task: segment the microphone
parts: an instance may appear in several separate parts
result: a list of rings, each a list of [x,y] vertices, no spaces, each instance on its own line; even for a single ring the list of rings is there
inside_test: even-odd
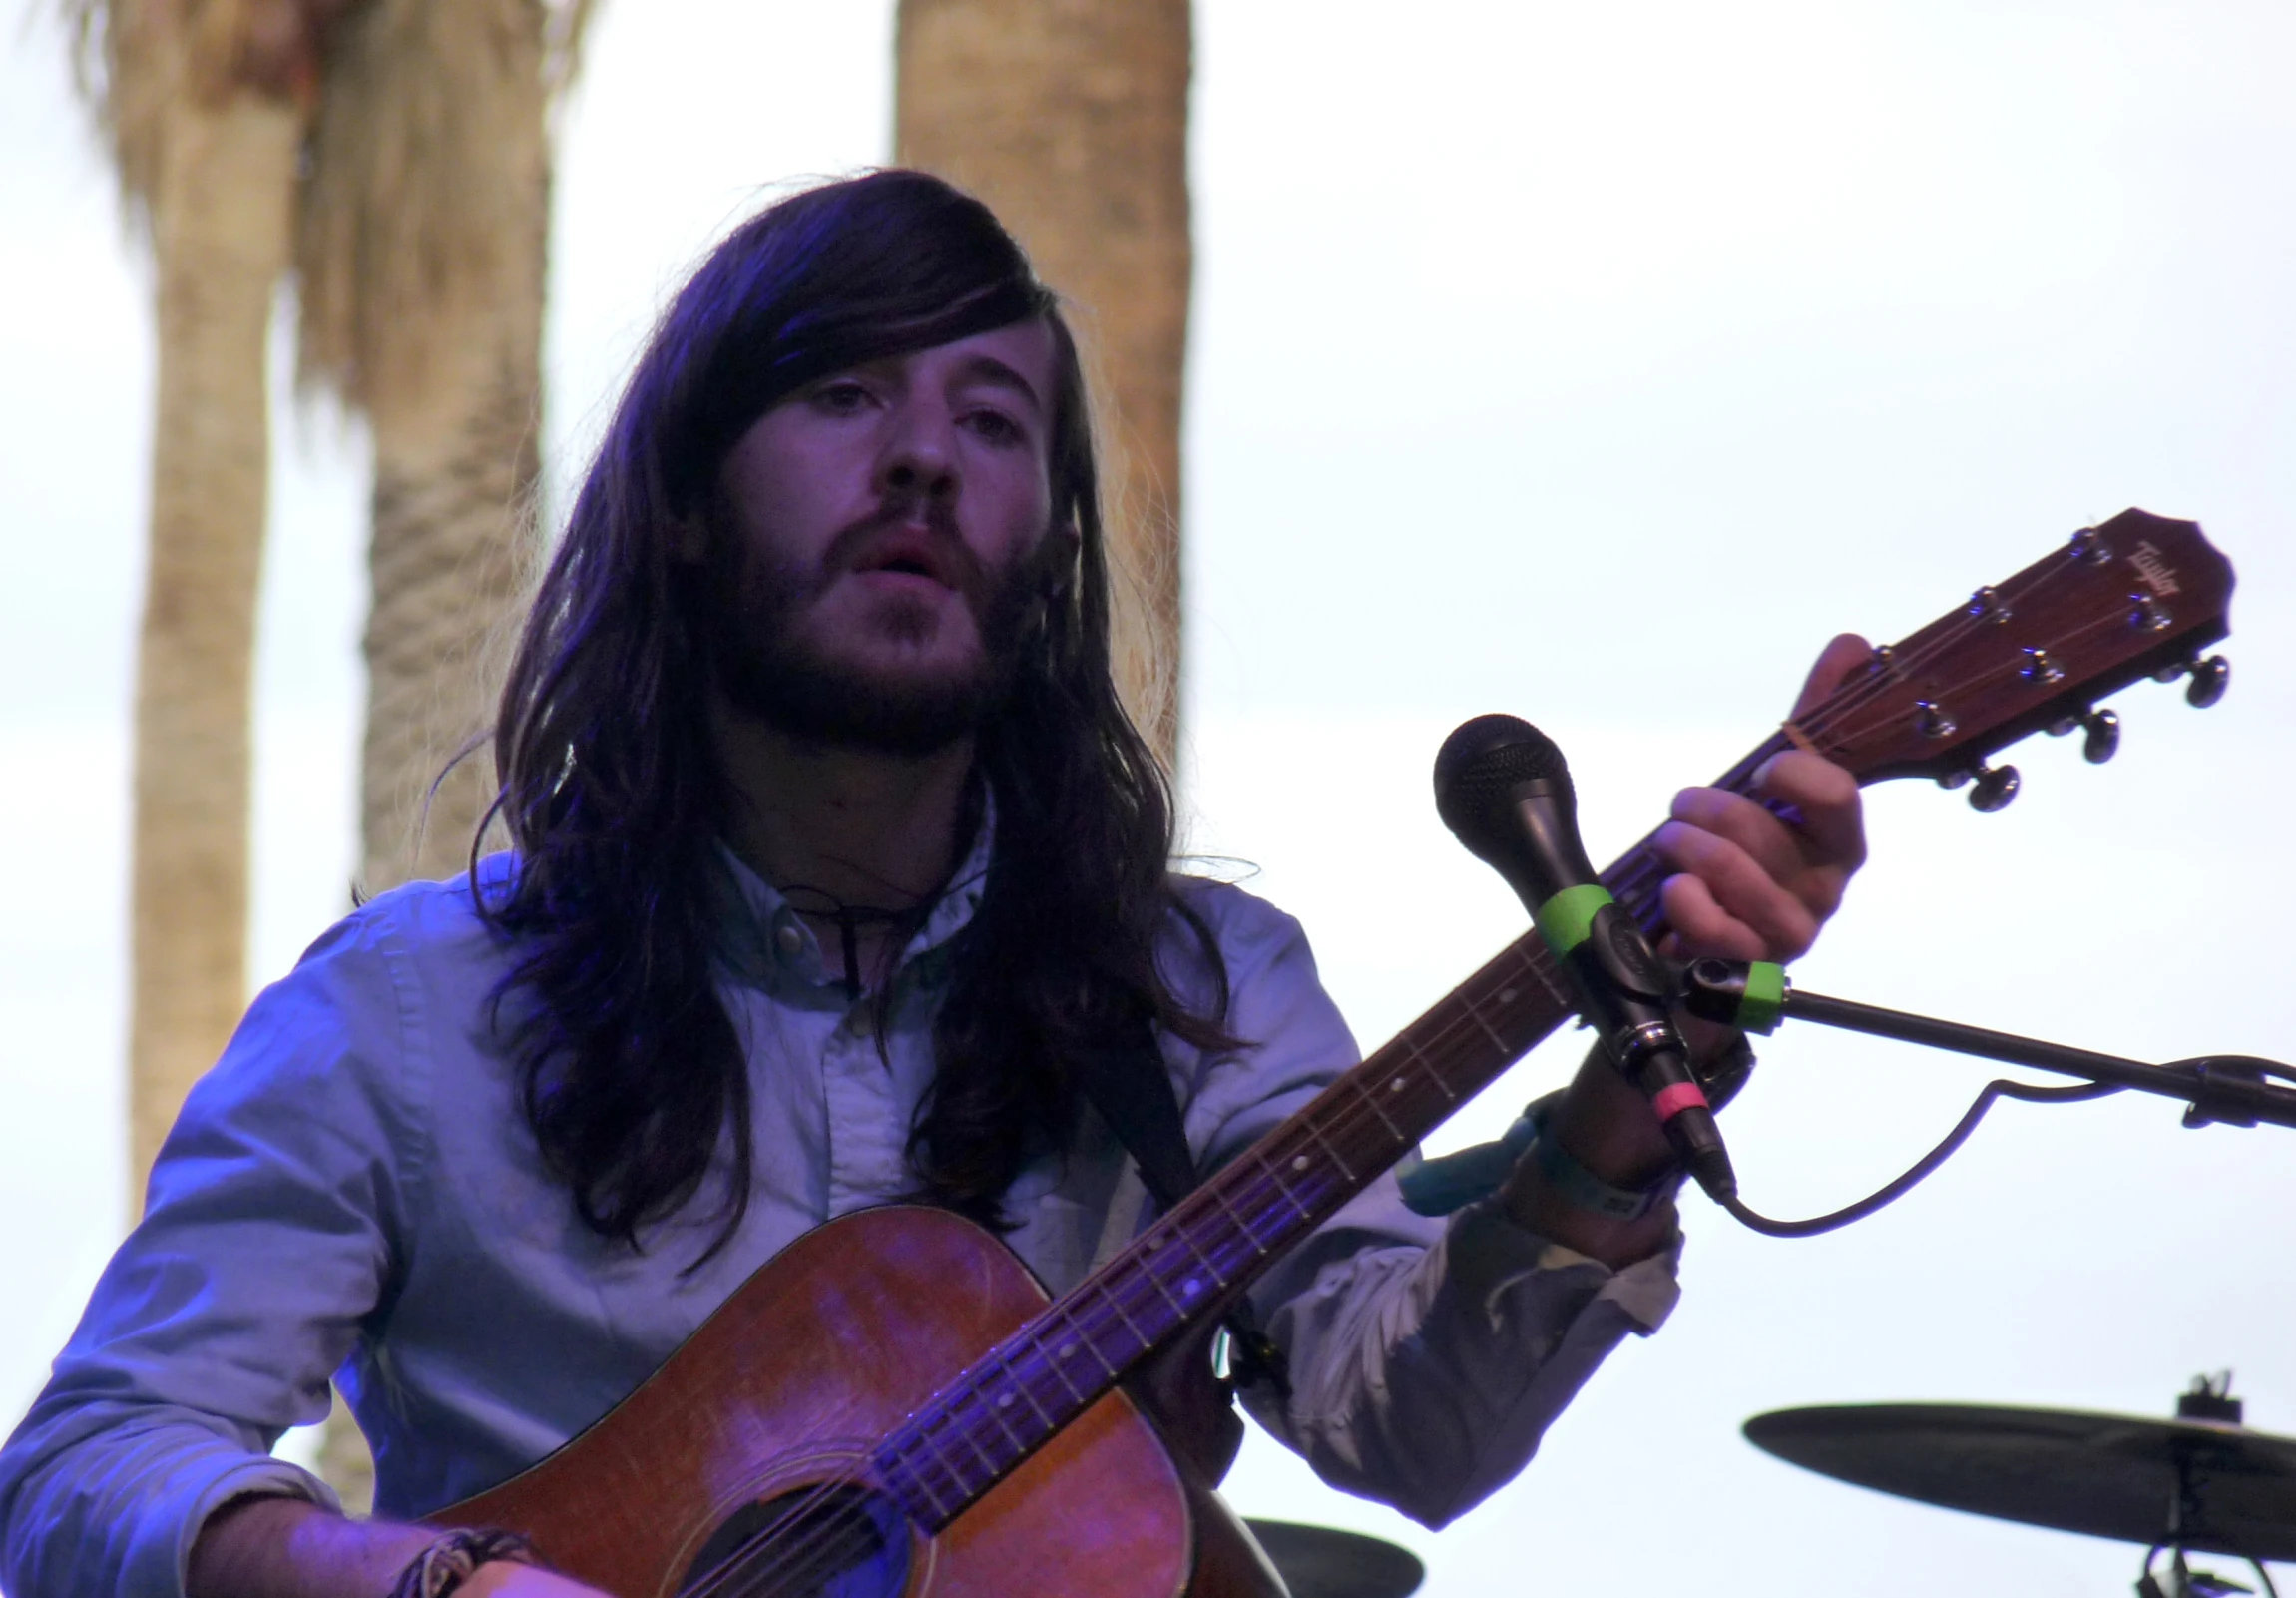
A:
[[[1706,1193],[1720,1205],[1736,1197],[1736,1181],[1720,1132],[1668,1010],[1670,979],[1635,922],[1601,884],[1578,834],[1575,792],[1564,757],[1553,741],[1519,717],[1489,714],[1464,723],[1445,740],[1434,767],[1438,814],[1469,851],[1495,868],[1520,897],[1579,992],[1583,1016],[1597,1028],[1615,1067],[1649,1099],[1677,1156]]]

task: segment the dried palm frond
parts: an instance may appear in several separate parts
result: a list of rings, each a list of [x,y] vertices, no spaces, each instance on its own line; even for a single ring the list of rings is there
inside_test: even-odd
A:
[[[465,323],[467,313],[521,291],[515,280],[547,224],[548,148],[543,132],[546,103],[572,76],[592,0],[365,0],[329,37],[298,214],[295,256],[300,298],[300,375],[305,388],[324,388],[361,409],[413,400],[436,359],[432,341]]]
[[[141,218],[157,190],[168,111],[189,96],[213,105],[241,83],[256,24],[260,0],[63,0],[63,15],[73,49],[76,82],[111,145],[123,193],[133,215]]]

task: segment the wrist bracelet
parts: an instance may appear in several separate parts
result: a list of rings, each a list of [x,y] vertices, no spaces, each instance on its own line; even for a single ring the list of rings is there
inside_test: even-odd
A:
[[[1682,1178],[1679,1168],[1670,1167],[1645,1188],[1622,1188],[1596,1175],[1566,1150],[1559,1137],[1549,1135],[1546,1121],[1561,1095],[1551,1095],[1530,1105],[1525,1114],[1532,1128],[1531,1155],[1550,1187],[1571,1207],[1618,1221],[1639,1220],[1675,1193]]]
[[[427,1547],[404,1568],[391,1589],[390,1598],[445,1598],[464,1584],[481,1565],[504,1561],[537,1567],[542,1563],[529,1540],[515,1531],[493,1528],[465,1528],[446,1532]]]

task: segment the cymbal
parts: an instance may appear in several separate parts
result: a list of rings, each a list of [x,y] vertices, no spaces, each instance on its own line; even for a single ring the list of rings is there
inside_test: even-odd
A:
[[[1402,1547],[1368,1535],[1308,1524],[1253,1518],[1245,1523],[1281,1576],[1292,1598],[1406,1598],[1420,1589],[1425,1573],[1422,1561]]]
[[[1923,1502],[2019,1522],[2142,1544],[2177,1542],[2188,1548],[2279,1561],[2296,1560],[2296,1441],[2214,1421],[2166,1420],[2097,1413],[1951,1404],[1809,1406],[1757,1415],[1742,1428],[1749,1441],[1780,1458],[1828,1476]]]

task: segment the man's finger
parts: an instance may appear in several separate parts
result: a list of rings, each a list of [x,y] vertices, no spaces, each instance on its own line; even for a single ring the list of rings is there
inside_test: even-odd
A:
[[[1705,955],[1734,960],[1757,960],[1769,953],[1761,935],[1731,916],[1719,906],[1706,884],[1693,874],[1675,874],[1661,884],[1661,904],[1672,930],[1668,939],[1670,952],[1689,957]]]
[[[1843,767],[1796,749],[1776,756],[1753,774],[1753,787],[1765,797],[1794,805],[1801,817],[1799,846],[1807,860],[1855,870],[1866,858],[1860,795],[1856,781]]]
[[[1834,692],[1849,677],[1865,669],[1872,659],[1873,647],[1860,635],[1844,633],[1830,641],[1811,670],[1795,703],[1792,715],[1797,719]]]
[[[1656,839],[1660,852],[1703,883],[1714,903],[1733,920],[1752,929],[1765,946],[1763,951],[1746,957],[1784,959],[1801,954],[1815,937],[1817,914],[1771,876],[1752,856],[1732,842],[1703,830],[1671,821],[1660,828]]]
[[[1785,882],[1805,867],[1804,844],[1781,820],[1755,800],[1718,789],[1688,789],[1676,794],[1670,807],[1671,822],[1685,824],[1727,839],[1746,851],[1774,879]],[[1662,825],[1654,842],[1663,850],[1667,827]]]

